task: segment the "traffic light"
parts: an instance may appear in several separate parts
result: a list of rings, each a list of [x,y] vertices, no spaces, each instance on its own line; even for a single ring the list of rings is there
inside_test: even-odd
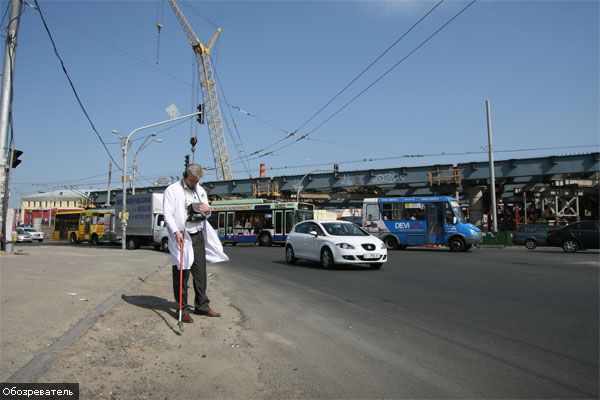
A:
[[[199,104],[197,107],[199,113],[197,116],[197,122],[201,124],[204,124],[204,110],[203,104]]]
[[[12,160],[11,164],[11,168],[15,168],[23,161],[18,158],[23,154],[23,151],[19,150],[12,150],[12,155],[11,160]]]
[[[189,155],[185,155],[185,167],[187,168],[189,164],[190,158],[190,156]]]

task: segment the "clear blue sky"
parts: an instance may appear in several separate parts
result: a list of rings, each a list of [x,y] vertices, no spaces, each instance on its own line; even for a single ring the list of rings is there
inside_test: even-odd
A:
[[[542,147],[596,145],[588,148],[498,154],[497,159],[599,151],[599,1],[478,1],[438,34],[353,103],[310,135],[310,138],[262,158],[249,161],[252,174],[257,177],[261,159],[269,168],[268,175],[296,174],[338,162],[341,170],[452,163],[486,159],[484,154],[399,159],[343,164],[354,159],[391,157],[405,154],[480,151],[487,145],[485,99],[491,99],[496,150]],[[193,1],[191,5],[223,29],[214,60],[228,102],[288,132],[295,130],[436,4],[428,1]],[[183,112],[191,112],[194,54],[167,3],[165,3],[159,65],[155,65],[157,38],[155,23],[163,1],[40,1],[41,6],[59,51],[91,119],[121,166],[121,152],[113,128],[125,135],[139,126],[167,119],[164,108],[174,101]],[[13,201],[20,196],[71,184],[81,189],[106,188],[108,156],[81,112],[55,56],[37,11],[26,6],[19,31],[13,109],[16,147],[24,151],[23,163],[13,172]],[[377,78],[469,3],[446,0],[345,93],[299,132],[307,133]],[[140,186],[162,176],[180,176],[185,155],[189,153],[190,121],[159,134],[164,142],[152,144],[138,155]],[[286,134],[257,119],[231,109],[245,150],[249,154],[268,146]],[[181,7],[203,42],[208,40],[215,28],[180,1]],[[213,167],[206,126],[199,128],[196,161],[208,167]],[[227,135],[235,178],[248,178],[231,138]],[[120,172],[113,167],[113,186],[119,187]],[[134,137],[141,138],[160,129],[141,132]],[[216,178],[208,171],[206,181]]]

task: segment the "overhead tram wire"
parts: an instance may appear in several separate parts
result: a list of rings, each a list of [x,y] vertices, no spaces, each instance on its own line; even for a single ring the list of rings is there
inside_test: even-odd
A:
[[[231,119],[240,144],[241,149],[238,149],[237,143],[227,123],[226,125],[232,139],[234,145],[238,154],[238,158],[245,161],[242,163],[249,177],[251,175],[250,166],[245,148],[235,120],[231,111],[230,107],[227,107],[228,112]],[[213,65],[215,65],[214,72],[215,78],[222,94],[226,105],[229,105],[226,94],[223,88],[220,77],[216,67],[216,65],[213,61]]]
[[[296,139],[295,141],[282,146],[270,152],[271,153],[281,150],[290,146],[297,142],[306,138],[313,134],[317,130],[351,104],[402,63],[434,37],[447,26],[457,18],[465,11],[474,4],[478,0],[472,0],[456,14],[433,33],[407,54],[369,85],[332,114],[309,132]]]
[[[39,14],[45,29],[52,44],[53,48],[55,54],[59,60],[63,71],[75,96],[80,107],[91,126],[94,132],[102,144],[106,152],[113,163],[118,169],[122,171],[122,170],[112,156],[105,143],[96,128],[83,104],[71,79],[67,71],[63,61],[59,53],[54,40],[46,22],[40,7],[37,0],[33,0],[35,1],[36,8]]]
[[[445,152],[422,154],[408,154],[397,156],[387,157],[369,158],[341,161],[336,161],[338,165],[347,164],[366,163],[380,161],[386,161],[405,158],[421,158],[438,157],[462,155],[471,155],[488,154],[488,150],[484,150],[480,151],[450,152]],[[494,153],[502,154],[507,153],[529,152],[533,151],[554,150],[565,149],[584,148],[597,147],[600,145],[594,145],[565,146],[553,147],[542,147],[538,148],[516,149],[494,150]],[[313,167],[330,166],[331,162],[326,163],[318,163],[297,165],[266,168],[269,170],[277,170],[303,168]]]
[[[72,29],[77,31],[106,46],[154,70],[175,80],[187,86],[192,86],[189,82],[185,81],[170,73],[131,54],[89,33],[65,21],[60,18],[49,13],[45,12],[46,15],[54,19]]]
[[[439,2],[417,21],[403,34],[377,57],[354,78],[342,89],[334,96],[323,106],[303,123],[303,124],[294,131],[299,131],[319,114],[345,91],[386,54],[394,47],[437,8],[439,6],[445,1],[441,0]]]
[[[445,1],[441,0],[439,2],[417,21],[403,34],[393,43],[377,57],[354,78],[342,89],[335,95],[323,106],[303,123],[299,128],[291,132],[286,132],[287,136],[261,149],[257,150],[249,155],[254,155],[263,152],[279,144],[284,142],[288,139],[293,137],[308,123],[312,120],[343,93],[367,71],[395,46],[426,18],[439,6]],[[300,138],[291,143],[304,139],[301,135]]]

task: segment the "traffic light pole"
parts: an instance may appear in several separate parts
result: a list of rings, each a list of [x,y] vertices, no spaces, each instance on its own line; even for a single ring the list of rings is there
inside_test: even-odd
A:
[[[122,239],[122,249],[125,250],[127,242],[127,223],[128,219],[127,202],[127,191],[126,187],[127,181],[131,178],[128,176],[127,159],[127,155],[132,136],[139,131],[160,125],[191,117],[195,115],[200,115],[201,111],[193,113],[144,126],[135,129],[126,137],[121,137],[121,144],[123,164],[122,171],[123,169],[122,184],[122,208],[121,217]]]
[[[11,0],[10,7],[11,8],[6,40],[0,106],[0,219],[0,225],[1,229],[0,236],[0,249],[6,250],[6,240],[7,230],[11,228],[6,226],[6,222],[9,194],[8,177],[11,166],[9,158],[13,157],[9,147],[8,131],[10,124],[10,113],[12,105],[12,88],[16,51],[18,27],[23,6],[22,0]]]

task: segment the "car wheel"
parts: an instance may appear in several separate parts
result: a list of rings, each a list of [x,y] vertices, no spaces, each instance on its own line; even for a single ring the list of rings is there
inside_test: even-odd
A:
[[[168,243],[168,238],[166,237],[162,239],[161,244],[160,250],[165,253],[167,253],[169,252]]]
[[[568,253],[575,253],[579,248],[579,246],[577,242],[573,239],[567,239],[563,241],[562,246],[563,251],[567,252]]]
[[[383,264],[384,263],[373,263],[369,265],[370,267],[370,269],[376,270],[381,268]]]
[[[137,247],[137,243],[135,239],[136,238],[131,237],[127,239],[127,249],[132,250],[136,249]]]
[[[77,237],[75,233],[71,233],[70,238],[70,243],[75,244],[77,243]]]
[[[398,241],[396,237],[392,236],[386,236],[383,241],[386,246],[388,250],[393,250],[397,248],[398,246]]]
[[[272,240],[271,235],[267,232],[263,233],[262,232],[260,236],[259,237],[259,245],[262,246],[270,247],[272,244]]]
[[[95,234],[93,234],[91,238],[90,243],[95,246],[97,246],[99,241],[98,240],[98,236]]]
[[[291,265],[295,264],[297,261],[297,257],[296,259],[294,251],[291,245],[288,245],[287,244],[285,253],[286,257],[286,263],[290,264]]]
[[[324,269],[332,268],[335,264],[331,250],[328,248],[324,248],[321,252],[321,264]]]
[[[458,252],[463,251],[466,246],[466,245],[463,239],[459,237],[452,237],[448,242],[448,246],[451,252]]]
[[[530,250],[532,250],[536,248],[537,246],[537,242],[533,239],[527,239],[525,242],[525,247]]]
[[[39,243],[43,242],[43,239],[38,239],[38,242],[41,242]]]

